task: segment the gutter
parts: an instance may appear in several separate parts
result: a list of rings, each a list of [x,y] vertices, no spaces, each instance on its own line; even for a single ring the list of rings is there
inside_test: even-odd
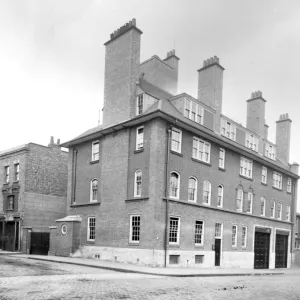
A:
[[[171,141],[172,125],[167,129],[167,146],[166,153],[165,172],[165,192],[166,206],[165,225],[165,239],[164,244],[165,242],[164,249],[164,266],[166,269],[167,265],[167,257],[168,245],[169,217],[169,207],[168,188],[168,182],[169,166],[170,146]]]

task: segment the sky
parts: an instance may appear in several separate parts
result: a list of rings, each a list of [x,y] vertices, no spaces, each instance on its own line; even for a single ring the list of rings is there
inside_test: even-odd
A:
[[[142,30],[141,62],[154,55],[164,58],[167,52],[174,48],[180,60],[179,71],[179,93],[185,92],[197,98],[197,70],[202,67],[204,60],[216,54],[220,59],[220,64],[225,68],[223,86],[223,114],[244,125],[246,124],[246,101],[253,91],[261,90],[266,101],[266,121],[269,126],[269,140],[275,142],[276,122],[281,114],[289,113],[292,123],[290,162],[300,162],[300,140],[297,135],[300,128],[300,119],[297,115],[300,111],[300,102],[298,90],[300,86],[300,0],[254,0],[250,1],[242,0],[163,0],[4,0],[0,0],[0,96],[1,110],[0,125],[1,131],[0,150],[31,142],[47,145],[52,135],[63,142],[71,139],[88,129],[98,125],[99,112],[102,108],[103,98],[105,44],[112,32],[133,18],[137,19],[137,27]]]

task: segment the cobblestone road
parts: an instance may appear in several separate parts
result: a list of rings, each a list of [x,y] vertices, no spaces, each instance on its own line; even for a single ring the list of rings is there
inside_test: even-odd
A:
[[[300,299],[300,273],[291,275],[236,277],[206,277],[184,278],[159,277],[147,275],[120,273],[92,268],[69,265],[39,262],[23,259],[9,258],[9,262],[0,258],[0,300],[25,299],[47,299],[51,300],[68,299],[158,299],[166,300],[193,299],[226,299],[230,300],[241,299],[269,300]],[[30,275],[26,275],[26,269],[30,270]]]

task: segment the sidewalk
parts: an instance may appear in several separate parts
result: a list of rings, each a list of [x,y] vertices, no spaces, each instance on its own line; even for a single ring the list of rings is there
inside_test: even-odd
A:
[[[151,267],[129,264],[112,262],[108,261],[103,261],[95,259],[49,256],[35,255],[7,253],[6,255],[15,255],[18,257],[50,262],[71,264],[115,271],[129,273],[134,273],[163,276],[176,277],[202,277],[225,276],[251,276],[272,275],[295,274],[300,274],[300,268],[282,269],[278,269],[272,270],[268,269],[260,270],[256,269],[222,268],[203,269],[199,268],[167,268]]]

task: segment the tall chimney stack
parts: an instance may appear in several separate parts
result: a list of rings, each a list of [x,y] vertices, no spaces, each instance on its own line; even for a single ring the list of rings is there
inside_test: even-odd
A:
[[[279,121],[276,121],[276,140],[277,152],[277,156],[281,161],[287,165],[289,163],[290,147],[291,124],[291,122],[292,122],[287,113],[280,115]]]
[[[136,84],[138,80],[140,71],[140,47],[142,31],[136,27],[136,20],[133,19],[121,27],[110,35],[110,40],[104,44],[106,46],[105,63],[104,97],[103,120],[103,126],[110,126],[121,122],[127,120],[135,115],[136,89]]]
[[[216,115],[214,119],[214,131],[220,133],[220,115],[222,112],[222,100],[223,78],[223,74],[224,68],[220,65],[218,56],[215,56],[208,59],[203,62],[203,67],[198,70],[198,99],[207,105],[216,110]]]

